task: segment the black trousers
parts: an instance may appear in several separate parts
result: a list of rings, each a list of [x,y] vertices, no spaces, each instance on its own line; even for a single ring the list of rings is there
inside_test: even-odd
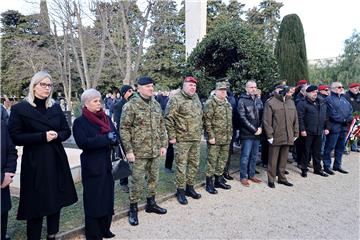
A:
[[[314,171],[321,171],[322,167],[321,166],[321,154],[322,136],[320,135],[308,135],[305,139],[305,154],[304,152],[305,157],[302,160],[301,165],[301,169],[307,171],[308,169],[308,164],[311,160],[311,158],[313,159],[313,163]]]
[[[43,217],[39,217],[41,218],[36,218],[27,220],[27,239],[30,240],[40,240],[41,238],[42,227],[43,221]],[[47,234],[50,235],[56,234],[59,230],[60,210],[52,215],[46,216],[47,222]]]
[[[110,228],[112,219],[112,215],[107,215],[102,217],[96,218],[88,216],[85,216],[85,235],[87,240],[94,240],[103,239],[104,236],[110,232]]]
[[[167,150],[165,162],[165,168],[170,169],[172,169],[172,167],[174,159],[174,151],[173,144],[171,144],[169,143]]]
[[[1,239],[5,239],[6,234],[7,230],[8,216],[8,212],[4,212],[6,213],[1,214]]]
[[[268,165],[269,151],[269,144],[266,138],[267,137],[262,137],[261,140],[261,161],[264,166]]]
[[[299,136],[297,140],[296,138],[295,144],[296,148],[296,161],[298,165],[302,165],[300,164],[304,161],[305,155],[305,137]]]

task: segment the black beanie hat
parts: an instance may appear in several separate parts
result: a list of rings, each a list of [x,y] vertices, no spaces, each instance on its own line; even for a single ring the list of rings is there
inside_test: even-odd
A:
[[[143,76],[139,78],[137,82],[137,84],[141,86],[142,85],[154,84],[154,83],[153,79],[147,76]]]
[[[311,92],[319,89],[318,88],[318,87],[314,85],[311,85],[306,88],[306,92]]]
[[[120,95],[123,97],[126,93],[126,92],[131,89],[133,88],[129,85],[123,85],[120,90]]]

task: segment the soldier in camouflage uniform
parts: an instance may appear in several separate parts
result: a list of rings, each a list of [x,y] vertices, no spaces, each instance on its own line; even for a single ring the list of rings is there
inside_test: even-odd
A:
[[[120,133],[126,156],[131,164],[132,170],[132,175],[130,178],[130,199],[129,222],[132,225],[138,225],[137,208],[137,204],[140,199],[141,192],[143,188],[144,178],[146,175],[147,187],[147,202],[145,211],[160,214],[165,214],[167,210],[158,206],[155,201],[156,189],[159,173],[159,157],[166,154],[167,142],[167,136],[161,108],[158,102],[153,98],[153,80],[148,77],[140,77],[138,80],[138,87],[139,97],[133,98],[124,105],[120,126]]]
[[[199,199],[201,195],[194,191],[194,185],[199,166],[200,144],[202,133],[202,107],[196,91],[197,80],[193,77],[189,76],[184,79],[183,87],[182,90],[169,100],[165,112],[165,120],[169,138],[169,143],[174,144],[176,168],[176,183],[177,191],[176,196],[180,204],[187,204],[187,200],[185,196],[189,196],[195,199]]]
[[[205,173],[206,177],[206,191],[212,194],[216,194],[217,190],[213,187],[230,190],[231,186],[225,183],[224,177],[222,175],[224,167],[228,158],[229,151],[229,145],[231,141],[233,131],[232,120],[232,106],[226,99],[227,94],[228,82],[223,81],[216,83],[216,87],[215,94],[208,99],[204,106],[204,126],[208,142],[207,168]],[[215,185],[213,181],[213,175],[215,178]]]

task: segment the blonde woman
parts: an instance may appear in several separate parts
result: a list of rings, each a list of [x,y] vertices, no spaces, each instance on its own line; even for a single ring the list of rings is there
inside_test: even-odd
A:
[[[70,137],[71,131],[64,115],[59,105],[54,103],[54,101],[51,97],[53,90],[53,82],[51,77],[47,72],[41,71],[33,76],[30,83],[28,96],[24,100],[13,106],[9,122],[9,133],[15,145],[23,146],[23,152],[21,165],[20,186],[20,197],[17,220],[27,220],[27,239],[41,239],[43,217],[47,217],[47,239],[55,239],[55,235],[59,230],[59,224],[60,212],[63,207],[71,205],[77,201],[77,195],[72,178],[68,161],[62,142]]]

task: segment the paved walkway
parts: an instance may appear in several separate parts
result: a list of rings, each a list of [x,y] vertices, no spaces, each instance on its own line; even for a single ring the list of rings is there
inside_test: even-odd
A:
[[[247,188],[243,187],[238,180],[230,181],[233,189],[226,191],[220,189],[218,195],[209,195],[203,188],[199,189],[203,197],[199,200],[189,199],[189,204],[185,206],[180,205],[174,197],[160,205],[168,209],[168,213],[164,215],[148,214],[143,211],[139,212],[139,225],[135,227],[129,225],[126,217],[112,224],[112,230],[116,235],[115,239],[350,239],[360,239],[359,223],[359,169],[360,153],[352,153],[344,158],[343,168],[351,172],[346,175],[336,172],[336,176],[330,176],[326,178],[310,173],[306,179],[300,177],[298,168],[291,164],[287,165],[290,172],[288,179],[295,185],[291,188],[277,184],[275,189],[268,188],[266,183],[254,184]],[[266,180],[266,173],[261,168],[259,176],[262,180]]]

